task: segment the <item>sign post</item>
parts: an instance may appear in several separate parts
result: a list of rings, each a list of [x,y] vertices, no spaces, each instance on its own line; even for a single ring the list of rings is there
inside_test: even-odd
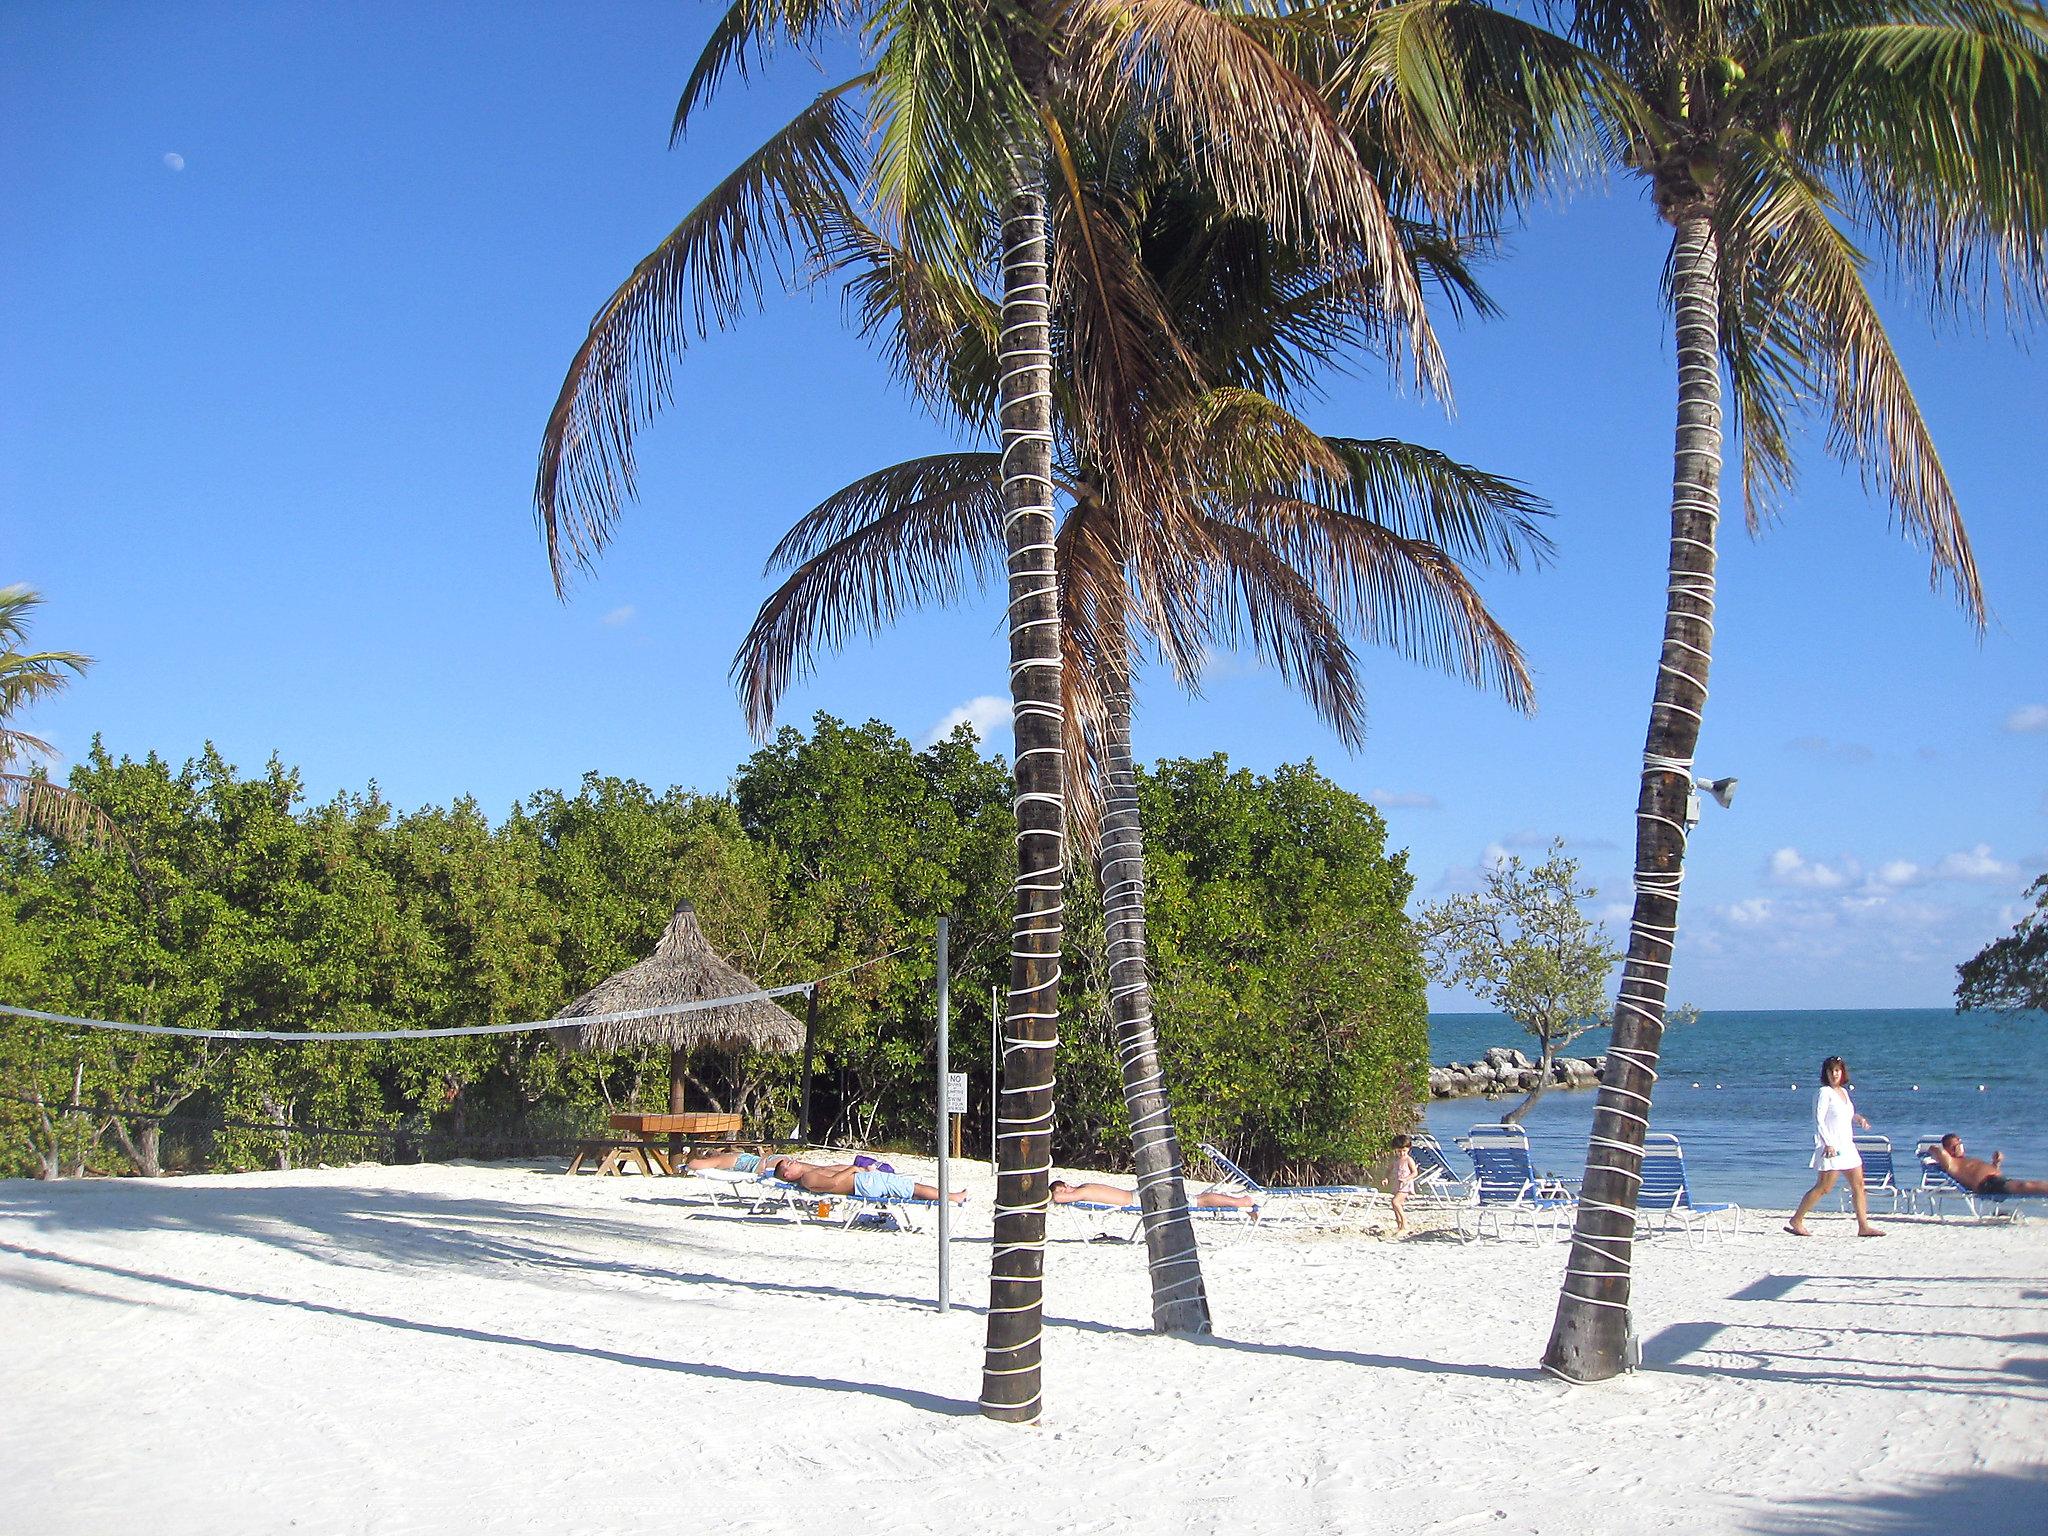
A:
[[[942,1314],[950,1311],[949,1259],[951,1203],[950,1199],[949,1122],[951,1075],[949,1059],[949,1025],[948,918],[941,916],[936,924],[937,1018],[938,1146],[937,1150],[938,1216],[938,1309]]]
[[[950,1124],[950,1138],[953,1157],[962,1156],[961,1141],[962,1127],[961,1120],[967,1109],[967,1093],[968,1075],[964,1072],[947,1072],[945,1080],[946,1119]]]

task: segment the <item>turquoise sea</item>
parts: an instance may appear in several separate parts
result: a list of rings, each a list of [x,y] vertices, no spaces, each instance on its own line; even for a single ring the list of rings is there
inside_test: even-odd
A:
[[[2034,1013],[2011,1019],[1939,1009],[1726,1011],[1704,1013],[1697,1023],[1666,1031],[1651,1126],[1680,1136],[1695,1197],[1779,1210],[1791,1206],[1811,1181],[1812,1102],[1822,1058],[1837,1053],[1849,1061],[1857,1107],[1895,1146],[1901,1183],[1918,1183],[1912,1145],[1920,1135],[1955,1130],[1979,1156],[2003,1148],[2011,1173],[2048,1179],[2048,1071],[2044,1071],[2048,1015]],[[1524,1120],[1539,1170],[1582,1174],[1596,1092],[1551,1089]],[[1495,1044],[1516,1047],[1534,1058],[1534,1040],[1498,1014],[1431,1015],[1431,1062],[1470,1061]],[[1518,1096],[1433,1101],[1424,1112],[1428,1128],[1444,1142],[1513,1108]],[[1601,1054],[1609,1037],[1604,1029],[1583,1036],[1566,1050],[1581,1057]]]

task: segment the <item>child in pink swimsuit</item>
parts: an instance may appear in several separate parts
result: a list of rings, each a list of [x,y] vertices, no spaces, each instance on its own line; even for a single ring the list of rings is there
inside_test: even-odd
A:
[[[1405,1209],[1408,1198],[1415,1190],[1419,1169],[1410,1150],[1411,1140],[1407,1135],[1397,1135],[1392,1142],[1393,1153],[1392,1174],[1394,1189],[1391,1204],[1398,1235],[1407,1232]]]

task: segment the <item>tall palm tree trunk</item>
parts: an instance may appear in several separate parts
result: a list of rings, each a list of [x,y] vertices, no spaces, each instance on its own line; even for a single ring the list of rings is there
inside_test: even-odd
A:
[[[1673,270],[1679,388],[1666,623],[1644,756],[1638,807],[1635,895],[1629,947],[1603,1083],[1596,1108],[1571,1254],[1544,1365],[1552,1373],[1575,1383],[1608,1379],[1637,1363],[1629,1302],[1641,1159],[1663,1029],[1687,834],[1686,813],[1711,657],[1715,554],[1721,460],[1718,245],[1707,213],[1696,207],[1678,216]]]
[[[1207,1333],[1211,1320],[1184,1180],[1181,1154],[1158,1050],[1148,966],[1143,843],[1131,741],[1132,699],[1127,636],[1114,638],[1115,654],[1104,660],[1106,805],[1102,828],[1099,873],[1103,893],[1111,1010],[1121,1068],[1152,1287],[1154,1328],[1165,1333]]]
[[[985,1416],[1006,1421],[1032,1421],[1040,1412],[1040,1354],[1045,1225],[1054,1113],[1053,1089],[1063,922],[1064,830],[1061,671],[1051,474],[1052,424],[1047,221],[1036,157],[1022,141],[1013,144],[1002,230],[1001,438],[1004,533],[1007,548],[1018,858],[1014,900],[1010,990],[1005,1021],[990,1300],[980,1407]]]

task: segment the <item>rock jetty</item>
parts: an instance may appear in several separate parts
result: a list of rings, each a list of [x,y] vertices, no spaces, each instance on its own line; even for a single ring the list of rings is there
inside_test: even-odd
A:
[[[1456,1098],[1514,1092],[1530,1092],[1536,1085],[1540,1064],[1515,1048],[1497,1047],[1487,1050],[1479,1061],[1466,1063],[1455,1062],[1430,1068],[1428,1081],[1431,1098]],[[1556,1088],[1597,1088],[1605,1068],[1605,1055],[1588,1058],[1557,1056],[1551,1063],[1549,1086]]]

